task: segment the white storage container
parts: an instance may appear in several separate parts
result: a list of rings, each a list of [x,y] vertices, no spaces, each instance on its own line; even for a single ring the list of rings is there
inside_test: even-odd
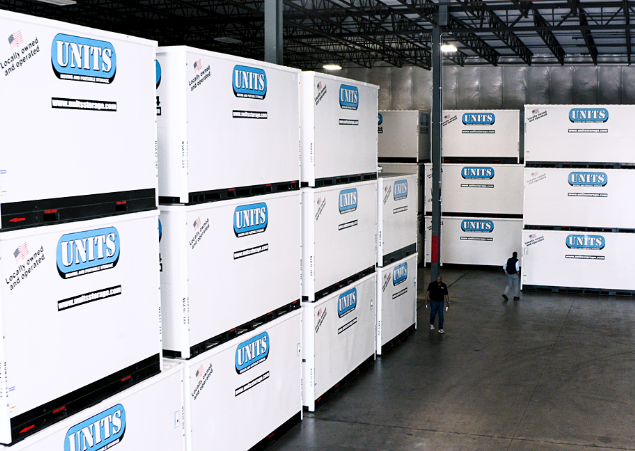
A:
[[[523,165],[483,164],[444,164],[442,180],[442,207],[444,214],[459,213],[469,213],[523,215]],[[432,212],[431,182],[426,193],[426,212]]]
[[[418,226],[417,235],[417,252],[418,258],[417,263],[420,264],[425,263],[425,257],[426,225],[425,216],[420,213],[417,217],[417,228]]]
[[[11,447],[0,447],[14,451],[47,451],[58,449],[67,451],[86,450],[95,451],[109,449],[117,444],[117,450],[128,451],[147,449],[159,451],[185,451],[185,439],[183,417],[183,366],[173,361],[165,361],[163,372],[135,386],[102,401],[98,404],[84,410],[38,433]]]
[[[303,303],[303,384],[304,390],[303,403],[311,411],[315,410],[316,401],[330,389],[365,361],[374,356],[375,349],[376,301],[376,274],[371,274],[352,285],[344,288],[315,303]]]
[[[161,346],[158,262],[158,213],[154,211],[12,231],[0,234],[0,266],[5,282],[0,292],[0,313],[3,342],[0,347],[0,363],[3,369],[0,381],[0,393],[7,394],[0,410],[0,442],[5,444],[37,431],[159,371]]]
[[[424,180],[427,168],[431,167],[430,164],[418,163],[393,163],[381,162],[379,165],[381,169],[381,174],[389,173],[396,174],[418,174],[418,206],[417,210],[420,214],[424,212],[425,202],[425,196],[424,191],[431,188],[427,184],[431,179]]]
[[[441,261],[445,264],[462,264],[502,266],[506,259],[510,257],[514,251],[520,252],[522,235],[522,219],[471,217],[447,217],[443,217],[441,239]]]
[[[249,59],[181,46],[158,48],[157,59],[161,66],[161,81],[156,92],[157,100],[161,105],[161,115],[157,117],[159,152],[159,200],[163,203],[196,203],[228,199],[243,192],[248,195],[285,191],[299,187],[299,70]]]
[[[302,188],[302,208],[303,212],[302,231],[302,290],[303,300],[314,301],[374,271],[377,257],[377,181],[367,181],[342,186],[319,188]]]
[[[432,216],[426,215],[424,218],[424,225],[425,229],[424,234],[424,250],[425,254],[422,260],[426,265],[431,263],[431,252],[432,222]],[[441,254],[443,253],[443,249],[441,249]],[[441,223],[443,226],[443,219]]]
[[[524,171],[524,225],[595,227],[635,229],[635,216],[630,208],[623,207],[632,203],[632,192],[635,187],[635,170],[619,169],[581,169],[551,168],[533,168],[527,167]]]
[[[0,162],[0,198],[1,230],[21,228],[155,208],[157,181],[156,158],[155,91],[154,87],[156,42],[6,11],[0,11],[0,34],[6,38],[2,53],[0,87],[4,107],[0,109],[0,122],[2,126],[2,158]]]
[[[302,407],[301,353],[302,319],[301,310],[296,310],[204,353],[185,363],[185,398],[186,402],[185,417],[187,450],[193,451],[208,449],[247,451],[288,422],[300,419]]]
[[[300,79],[301,118],[302,124],[301,152],[302,182],[312,186],[326,186],[338,178],[353,178],[353,180],[369,180],[377,171],[377,143],[378,87],[370,84],[316,72],[302,72]]]
[[[376,342],[378,355],[382,355],[382,347],[412,326],[416,326],[417,290],[417,256],[414,255],[382,268],[378,268],[377,279],[377,335]]]
[[[632,124],[632,119],[635,114],[635,106],[631,105],[525,105],[525,162],[584,162],[635,163],[635,154],[632,149],[635,138],[635,128]]]
[[[382,174],[378,180],[378,208],[378,243],[377,262],[378,266],[383,266],[416,253],[417,235],[418,177],[414,174]]]
[[[378,118],[378,157],[380,162],[410,162],[429,161],[431,145],[430,124],[430,111],[408,110],[380,110]]]
[[[467,158],[490,159],[504,159],[504,163],[518,162],[519,154],[519,134],[520,126],[518,110],[444,110],[442,120],[442,140],[443,158]]]
[[[635,280],[632,275],[632,256],[635,251],[635,233],[607,233],[540,230],[523,230],[523,236],[521,281],[523,286],[589,288],[607,290],[635,290]]]
[[[300,191],[296,191],[192,206],[161,206],[162,237],[161,242],[161,274],[163,317],[163,346],[167,356],[187,358],[203,351],[212,344],[227,339],[218,336],[247,323],[293,303],[298,309],[301,295],[300,275],[301,245],[301,223]]]

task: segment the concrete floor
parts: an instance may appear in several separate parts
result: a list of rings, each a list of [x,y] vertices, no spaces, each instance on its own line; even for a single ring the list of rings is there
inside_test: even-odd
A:
[[[373,366],[313,413],[305,413],[304,420],[270,447],[269,451],[356,450],[432,450],[592,451],[635,449],[635,299],[597,296],[542,293],[524,293],[519,302],[510,301],[503,305],[501,295],[506,281],[503,272],[445,269],[441,272],[449,288],[452,304],[446,316],[445,336],[428,330],[429,310],[419,307],[419,330],[375,362]],[[429,270],[419,270],[420,304],[429,278]]]

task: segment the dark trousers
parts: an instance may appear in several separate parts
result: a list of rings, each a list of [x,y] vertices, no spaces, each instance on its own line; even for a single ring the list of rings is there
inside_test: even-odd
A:
[[[434,323],[435,317],[438,311],[439,318],[438,325],[438,329],[443,329],[444,317],[444,301],[431,301],[430,324],[433,325]]]

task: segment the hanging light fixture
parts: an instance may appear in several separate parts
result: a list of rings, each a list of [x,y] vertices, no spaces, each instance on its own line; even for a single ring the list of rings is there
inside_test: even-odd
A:
[[[326,64],[322,67],[327,70],[341,70],[342,68],[340,65],[336,64]]]

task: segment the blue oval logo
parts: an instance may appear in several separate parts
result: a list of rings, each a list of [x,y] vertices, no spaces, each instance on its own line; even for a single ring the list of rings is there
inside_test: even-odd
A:
[[[605,247],[605,238],[599,235],[568,235],[566,238],[566,244],[568,248],[573,249],[581,249],[600,250]]]
[[[270,338],[268,332],[264,332],[238,345],[235,354],[235,368],[237,373],[241,374],[247,371],[266,360],[268,356],[270,348]]]
[[[358,109],[359,101],[359,93],[358,88],[354,86],[346,85],[342,84],[340,87],[339,96],[340,107],[343,109],[356,110]]]
[[[464,113],[462,117],[462,121],[464,125],[493,125],[495,122],[495,113]]]
[[[159,242],[161,241],[162,235],[162,224],[159,218],[158,223],[159,238]]]
[[[51,58],[53,69],[57,77],[64,80],[101,83],[109,84],[113,82],[116,72],[117,57],[114,47],[110,42],[58,33],[53,39],[52,43]]]
[[[407,280],[408,274],[408,266],[407,262],[405,262],[401,264],[396,266],[393,270],[393,285],[397,285]]]
[[[346,315],[351,312],[356,308],[357,302],[357,292],[356,288],[353,288],[341,294],[338,298],[338,315],[340,318]]]
[[[339,191],[339,202],[338,206],[341,214],[355,211],[357,209],[358,201],[358,192],[356,188]]]
[[[118,404],[73,426],[67,431],[64,444],[64,451],[97,451],[103,449],[107,449],[119,443],[123,438],[126,427],[126,413],[124,407],[120,404]]]
[[[461,229],[465,232],[484,232],[491,233],[494,229],[494,225],[493,221],[489,220],[475,220],[472,219],[468,220],[463,220],[461,224]]]
[[[378,125],[381,125],[383,122],[383,115],[380,113],[378,113]]]
[[[406,199],[408,195],[408,181],[406,180],[399,180],[394,183],[393,190],[393,194],[394,200],[399,200]]]
[[[160,84],[161,80],[162,71],[161,70],[161,66],[157,59],[156,61],[155,59],[155,63],[156,81],[156,88],[158,88]]]
[[[233,70],[233,79],[232,81],[233,91],[236,97],[243,98],[257,99],[261,100],[265,98],[267,91],[267,79],[265,71],[263,69],[240,65],[236,65]]]
[[[574,123],[579,122],[607,122],[609,118],[609,111],[605,108],[572,108],[569,113],[569,120]]]
[[[494,168],[490,167],[462,167],[461,174],[464,179],[483,179],[490,180],[494,178],[495,172]]]
[[[265,232],[268,224],[268,208],[266,203],[258,203],[239,206],[235,208],[233,223],[235,235],[239,237]]]
[[[61,277],[67,279],[114,268],[117,264],[120,252],[120,237],[115,226],[92,230],[72,233],[63,235],[58,242],[56,253],[57,268]]]
[[[608,177],[606,173],[600,172],[571,172],[568,177],[568,181],[571,186],[605,186],[608,181]]]

